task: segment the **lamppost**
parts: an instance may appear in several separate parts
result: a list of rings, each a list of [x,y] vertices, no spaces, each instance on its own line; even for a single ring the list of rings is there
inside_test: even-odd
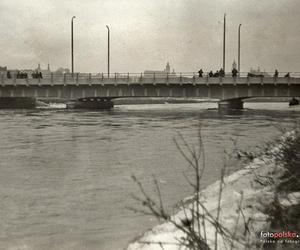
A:
[[[73,33],[73,22],[74,18],[76,18],[74,15],[71,20],[71,68],[72,76],[73,78],[74,70],[74,48]]]
[[[223,35],[223,69],[225,73],[225,48],[226,32],[226,12],[224,15],[224,20]]]
[[[108,25],[106,25],[108,32],[108,60],[107,58],[108,62],[108,66],[107,64],[108,70],[108,79],[110,76],[110,29]]]
[[[238,31],[238,73],[240,76],[240,32],[241,24],[239,24]]]

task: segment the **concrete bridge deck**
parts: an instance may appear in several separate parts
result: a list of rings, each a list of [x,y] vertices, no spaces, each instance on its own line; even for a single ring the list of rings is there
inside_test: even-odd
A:
[[[0,82],[2,86],[9,85],[90,85],[122,84],[196,84],[220,84],[218,85],[227,84],[247,84],[245,85],[254,84],[288,84],[286,85],[295,84],[300,84],[300,77],[227,77],[199,77],[195,75],[180,75],[176,76],[170,75],[142,75],[120,75],[114,74],[109,78],[103,75],[81,74],[73,74],[75,75],[68,74],[60,75],[50,74],[44,76],[41,78],[26,78],[22,79],[14,77],[9,79],[4,75],[0,75]]]

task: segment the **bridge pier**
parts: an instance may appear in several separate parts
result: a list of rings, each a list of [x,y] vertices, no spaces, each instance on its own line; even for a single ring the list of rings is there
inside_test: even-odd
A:
[[[67,103],[67,108],[70,109],[90,109],[105,110],[109,110],[113,108],[114,104],[111,99],[112,98],[100,97],[86,97],[84,98],[80,98]]]
[[[218,102],[218,109],[220,110],[237,109],[243,109],[243,104],[244,104],[241,98],[233,98],[235,99],[222,100]]]
[[[31,97],[0,97],[0,109],[31,109],[36,107],[36,99]]]

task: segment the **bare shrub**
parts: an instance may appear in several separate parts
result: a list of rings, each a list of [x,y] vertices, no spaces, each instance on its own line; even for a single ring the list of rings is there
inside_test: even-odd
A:
[[[141,242],[144,244],[159,244],[163,250],[163,245],[172,244],[178,245],[179,249],[204,250],[211,250],[208,245],[206,228],[208,223],[212,225],[215,231],[214,249],[218,250],[218,238],[221,237],[225,241],[230,242],[230,249],[234,249],[234,241],[239,241],[236,238],[239,220],[244,218],[245,228],[247,223],[242,211],[243,194],[238,206],[237,217],[233,233],[229,232],[220,222],[222,192],[224,187],[224,179],[226,168],[226,162],[221,170],[217,202],[217,211],[214,215],[207,210],[201,198],[201,181],[206,167],[205,160],[205,150],[200,128],[198,132],[198,141],[196,146],[191,146],[179,132],[178,137],[174,139],[175,145],[188,164],[189,167],[193,172],[194,179],[192,180],[185,175],[186,180],[193,189],[194,194],[193,199],[185,203],[181,202],[181,210],[185,215],[179,220],[173,216],[165,209],[162,198],[159,185],[155,178],[153,181],[157,197],[155,198],[151,197],[145,190],[141,182],[134,176],[132,176],[133,180],[139,188],[142,195],[142,197],[133,196],[134,199],[139,202],[142,206],[141,208],[135,208],[129,207],[130,210],[145,215],[149,215],[153,216],[162,222],[171,222],[176,228],[182,232],[185,236],[178,239],[176,243],[164,242]],[[247,230],[244,234],[248,234]]]

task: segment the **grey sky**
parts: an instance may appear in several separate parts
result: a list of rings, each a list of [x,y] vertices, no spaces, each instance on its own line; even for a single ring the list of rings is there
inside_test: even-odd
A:
[[[174,70],[187,72],[196,71],[201,67],[205,70],[218,69],[222,66],[222,50],[223,14],[227,12],[227,55],[226,64],[227,70],[231,68],[232,61],[237,58],[237,31],[239,23],[242,23],[242,48],[241,71],[248,71],[250,67],[260,67],[272,72],[276,67],[280,71],[300,71],[300,0],[159,0],[27,0],[0,0],[0,7],[0,65],[12,68],[34,68],[39,61],[44,69],[49,61],[53,69],[61,66],[70,68],[70,23],[72,15],[77,16],[74,22],[75,58],[75,70],[83,72],[106,72],[107,44],[107,31],[105,25],[109,25],[111,29],[111,72],[141,72],[147,69],[162,69],[168,60]]]

